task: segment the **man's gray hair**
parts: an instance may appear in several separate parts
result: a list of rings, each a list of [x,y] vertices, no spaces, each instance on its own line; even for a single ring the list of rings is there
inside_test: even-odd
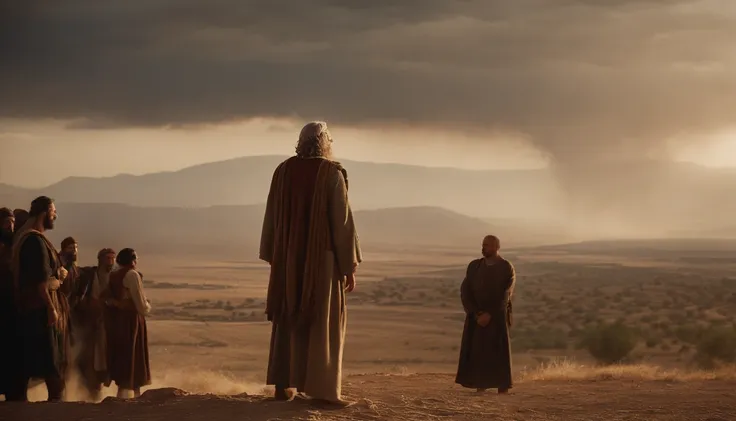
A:
[[[296,154],[298,157],[307,158],[324,157],[330,159],[332,158],[332,137],[327,126],[327,123],[322,121],[314,121],[305,125],[301,130],[296,147]]]

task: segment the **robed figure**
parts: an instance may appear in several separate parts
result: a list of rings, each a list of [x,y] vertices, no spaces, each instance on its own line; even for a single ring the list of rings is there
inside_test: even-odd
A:
[[[28,220],[24,224],[15,234],[12,248],[11,269],[14,280],[14,289],[17,295],[18,310],[17,319],[22,350],[22,357],[19,368],[22,372],[22,378],[19,382],[18,395],[12,400],[27,401],[26,389],[30,380],[43,379],[46,384],[48,393],[48,401],[60,401],[63,397],[70,352],[69,317],[69,309],[67,297],[59,290],[68,273],[61,264],[57,250],[46,236],[46,232],[54,228],[57,214],[53,200],[45,196],[40,196],[32,202]]]
[[[492,388],[497,388],[499,393],[506,393],[513,385],[511,371],[511,354],[509,330],[512,322],[511,299],[515,282],[515,270],[510,262],[498,255],[500,243],[496,236],[487,236],[483,243],[483,258],[472,261],[467,267],[466,274],[461,286],[461,299],[466,315],[462,339],[456,382],[464,387],[477,389],[481,391]]]
[[[341,396],[341,378],[343,353],[347,321],[346,294],[355,287],[355,271],[362,259],[358,238],[348,197],[347,172],[337,163],[331,160],[331,138],[325,123],[316,122],[305,125],[300,135],[296,154],[279,165],[274,174],[266,206],[259,257],[271,265],[266,308],[267,317],[272,323],[272,330],[267,379],[268,385],[276,385],[276,399],[288,399],[286,389],[295,389],[313,399],[338,404],[345,404]]]
[[[129,397],[132,390],[134,398],[140,397],[142,387],[151,385],[151,378],[146,317],[150,314],[151,306],[145,295],[142,276],[137,270],[138,255],[132,248],[124,248],[117,254],[116,259],[119,268],[110,273],[107,292],[105,315],[106,354],[107,358],[106,367],[110,382],[114,382],[118,387],[118,398]]]

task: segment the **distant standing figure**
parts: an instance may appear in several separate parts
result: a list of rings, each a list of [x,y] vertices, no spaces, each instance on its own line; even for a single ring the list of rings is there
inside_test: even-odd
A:
[[[260,258],[271,265],[266,307],[267,318],[272,322],[271,342],[267,378],[267,384],[276,386],[276,399],[285,400],[289,398],[287,390],[293,388],[317,401],[346,406],[341,396],[342,361],[347,321],[346,293],[355,289],[355,273],[362,257],[348,196],[347,174],[340,164],[332,160],[331,146],[333,141],[325,122],[312,122],[302,128],[296,148],[296,155],[281,163],[275,171],[268,196],[260,247]]]
[[[499,393],[507,393],[512,386],[511,365],[511,355],[509,331],[511,324],[511,299],[515,283],[515,271],[512,264],[499,255],[500,241],[496,236],[486,236],[483,241],[482,248],[483,257],[472,261],[468,266],[461,288],[461,299],[466,315],[459,360],[456,382],[464,387],[477,389],[480,393],[490,388],[497,388]]]
[[[107,348],[108,356],[107,368],[109,375],[109,380],[118,386],[118,397],[123,398],[127,396],[129,391],[133,391],[134,397],[140,397],[140,388],[151,384],[146,318],[152,308],[145,296],[141,276],[136,270],[137,264],[137,255],[133,249],[127,248],[120,251],[115,259],[120,268],[109,275],[109,294],[106,321]]]

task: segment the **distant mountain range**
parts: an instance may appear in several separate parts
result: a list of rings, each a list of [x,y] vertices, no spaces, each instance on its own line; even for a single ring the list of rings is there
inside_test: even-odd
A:
[[[434,218],[453,220],[451,233],[463,231],[470,224],[488,224],[482,221],[504,221],[515,226],[514,232],[548,227],[557,236],[563,226],[576,238],[631,236],[665,236],[674,233],[702,233],[707,236],[734,236],[736,208],[736,171],[710,169],[694,165],[657,161],[644,161],[622,164],[587,164],[570,168],[476,171],[342,160],[349,174],[351,204],[356,211],[362,211],[360,223],[396,227],[380,231],[387,237],[404,235],[404,228],[413,227],[418,238],[437,228]],[[213,215],[227,214],[231,206],[245,206],[236,212],[259,214],[257,205],[264,204],[274,169],[286,156],[253,156],[199,165],[172,172],[98,178],[70,177],[43,189],[26,189],[0,184],[0,206],[27,207],[33,197],[43,194],[51,196],[61,203],[95,204],[74,209],[92,220],[105,209],[103,203],[155,208],[128,211],[131,216],[120,214],[121,221],[131,218],[158,218],[158,214],[182,215],[182,223],[205,226]],[[260,214],[252,219],[256,225],[260,224]],[[190,208],[202,208],[198,213]],[[188,208],[176,210],[162,208]]]
[[[473,171],[444,168],[431,168],[407,165],[370,163],[342,160],[349,176],[351,202],[355,209],[377,209],[393,207],[428,206],[442,207],[476,217],[517,217],[536,214],[534,209],[542,205],[548,208],[560,192],[545,170],[497,171]],[[82,177],[70,177],[42,189],[24,189],[0,184],[0,203],[12,203],[16,206],[26,206],[33,197],[44,194],[66,203],[120,203],[134,206],[165,207],[198,207],[261,204],[265,202],[274,169],[287,156],[255,156],[199,165],[172,172],[163,172],[137,176],[127,175],[100,178]]]
[[[187,252],[211,255],[215,253],[249,255],[255,259],[260,239],[262,222],[265,209],[264,205],[232,206],[217,206],[205,208],[190,208],[136,207],[118,204],[97,204],[57,203],[59,216],[55,229],[49,233],[53,241],[58,244],[65,237],[71,235],[86,247],[100,248],[107,246],[118,248],[130,246],[156,253],[168,251],[179,254]],[[364,211],[355,211],[355,218],[361,242],[368,248],[382,247],[453,246],[477,248],[483,236],[495,228],[489,222],[459,214],[445,209],[429,207],[414,207]],[[512,242],[518,244],[523,231],[516,230]]]

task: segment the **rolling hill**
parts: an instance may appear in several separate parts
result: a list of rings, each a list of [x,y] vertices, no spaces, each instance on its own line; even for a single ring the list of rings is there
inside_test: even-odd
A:
[[[513,217],[537,215],[539,207],[550,209],[559,193],[554,181],[544,171],[536,170],[508,171],[473,171],[445,168],[432,168],[395,164],[383,164],[343,160],[343,165],[348,169],[352,204],[356,210],[420,206],[442,207],[477,217]],[[252,205],[264,203],[274,169],[286,156],[255,156],[199,165],[172,172],[163,172],[137,176],[123,175],[102,178],[70,177],[45,188],[32,190],[0,185],[0,203],[10,203],[25,207],[32,198],[41,194],[50,196],[61,202],[90,203],[121,203],[136,206],[163,207],[201,207],[231,205]]]
[[[262,219],[265,209],[264,205],[226,206],[214,206],[205,208],[139,207],[117,204],[103,204],[57,203],[59,217],[56,227],[50,235],[54,242],[58,243],[68,235],[74,236],[80,243],[96,247],[111,246],[117,248],[129,246],[156,252],[166,250],[179,253],[188,251],[246,250],[242,253],[255,255],[260,240]],[[414,207],[364,211],[355,211],[355,218],[362,245],[403,246],[475,246],[492,227],[487,222],[440,208],[428,207]]]
[[[734,237],[733,216],[736,211],[736,171],[713,169],[687,164],[658,161],[645,161],[622,163],[588,163],[572,169],[561,169],[475,171],[447,168],[434,168],[397,164],[384,164],[343,160],[350,179],[350,198],[354,209],[364,211],[391,208],[440,208],[485,220],[505,220],[521,229],[527,224],[545,230],[546,225],[572,233],[579,239],[631,237],[660,237],[681,236]],[[38,194],[48,195],[63,203],[113,203],[156,208],[200,208],[227,206],[250,206],[264,204],[273,170],[285,156],[252,156],[199,165],[177,171],[138,175],[122,175],[102,178],[70,177],[43,189],[26,189],[0,184],[0,204],[24,208]]]

